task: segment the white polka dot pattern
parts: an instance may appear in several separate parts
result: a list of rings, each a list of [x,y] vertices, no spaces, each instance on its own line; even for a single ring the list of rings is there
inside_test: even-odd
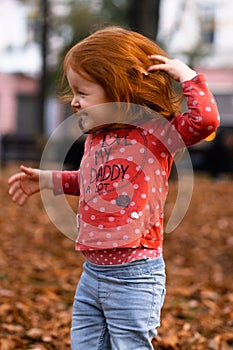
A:
[[[113,264],[115,260],[120,264],[130,260],[132,256],[145,256],[139,254],[140,247],[149,248],[144,252],[146,257],[152,249],[151,258],[156,257],[162,245],[163,235],[163,210],[168,188],[168,179],[174,154],[181,148],[197,143],[205,138],[213,132],[219,124],[219,115],[214,98],[208,89],[203,75],[199,75],[192,80],[182,83],[183,91],[187,100],[188,112],[178,115],[169,122],[164,119],[150,119],[139,128],[127,128],[88,136],[82,161],[80,171],[74,172],[54,172],[53,179],[55,195],[63,191],[68,194],[80,195],[80,229],[76,245],[77,250],[93,251],[90,260],[97,256],[96,249],[101,249],[102,254],[107,264]],[[121,258],[117,260],[112,251],[114,248],[125,253],[127,248],[136,250],[125,255],[128,259]],[[115,259],[110,259],[109,251],[112,255]],[[107,253],[103,253],[106,249]]]
[[[89,261],[95,264],[102,265],[113,265],[124,264],[143,259],[156,259],[162,256],[162,248],[161,246],[156,249],[140,248],[130,248],[126,249],[122,248],[115,249],[101,250],[85,251],[84,254]]]

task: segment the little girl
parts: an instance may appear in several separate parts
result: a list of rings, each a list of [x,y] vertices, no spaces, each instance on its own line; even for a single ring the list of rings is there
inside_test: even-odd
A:
[[[12,176],[9,180],[9,192],[14,202],[23,205],[31,195],[45,188],[50,189],[57,195],[61,193],[79,196],[79,232],[76,242],[76,249],[83,252],[86,258],[82,275],[77,288],[73,308],[71,334],[72,350],[145,350],[153,349],[152,341],[160,324],[160,314],[165,294],[165,266],[162,253],[163,231],[163,210],[168,188],[168,179],[175,154],[182,148],[199,142],[215,131],[219,123],[217,106],[203,75],[198,74],[178,59],[170,59],[164,51],[153,42],[138,33],[117,27],[108,27],[94,33],[70,49],[64,60],[64,72],[69,84],[71,105],[76,114],[80,127],[87,136],[84,153],[79,171],[55,171],[32,169],[21,165],[21,172]],[[180,82],[188,109],[187,113],[180,113],[181,100],[173,86],[173,80]],[[120,113],[111,114],[113,104]],[[105,106],[100,112],[92,106]],[[154,117],[159,114],[161,118]]]

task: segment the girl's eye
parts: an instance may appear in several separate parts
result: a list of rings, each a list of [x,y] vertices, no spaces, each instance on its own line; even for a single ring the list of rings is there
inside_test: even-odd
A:
[[[85,96],[85,93],[81,91],[79,91],[78,94],[82,96]]]
[[[77,88],[73,88],[72,90],[74,95],[86,96],[85,95],[87,94],[85,92],[80,90]]]

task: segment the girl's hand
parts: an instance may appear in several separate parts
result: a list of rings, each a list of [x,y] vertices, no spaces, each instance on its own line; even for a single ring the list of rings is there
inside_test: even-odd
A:
[[[187,80],[191,80],[193,78],[198,74],[183,62],[178,59],[170,59],[164,56],[158,55],[150,55],[149,58],[153,61],[155,60],[161,62],[150,66],[147,70],[150,72],[151,71],[156,71],[161,70],[166,72],[175,80],[180,82],[181,83]]]
[[[9,187],[9,193],[12,197],[13,202],[17,202],[19,205],[23,205],[31,195],[40,191],[40,189],[47,188],[52,188],[52,171],[45,171],[37,169],[33,169],[22,165],[20,168],[22,172],[15,174],[9,178],[8,183]]]

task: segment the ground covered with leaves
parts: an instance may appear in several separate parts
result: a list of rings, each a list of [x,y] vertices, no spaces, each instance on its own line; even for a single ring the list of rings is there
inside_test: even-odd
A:
[[[154,342],[155,349],[220,350],[233,349],[233,285],[232,281],[233,259],[233,187],[232,178],[225,178],[217,181],[201,174],[195,174],[194,191],[189,209],[183,221],[174,232],[166,235],[164,246],[164,252],[167,269],[167,292],[159,334]],[[7,192],[7,177],[15,171],[16,167],[12,165],[0,170],[0,196],[1,200],[0,215],[0,324],[0,350],[53,350],[70,350],[69,334],[73,296],[81,273],[84,260],[81,254],[74,251],[74,242],[59,232],[50,221],[43,207],[39,194],[34,196],[27,205],[21,208],[12,203]],[[167,214],[171,210],[177,191],[177,183],[174,179],[170,184],[170,192],[167,203]]]

